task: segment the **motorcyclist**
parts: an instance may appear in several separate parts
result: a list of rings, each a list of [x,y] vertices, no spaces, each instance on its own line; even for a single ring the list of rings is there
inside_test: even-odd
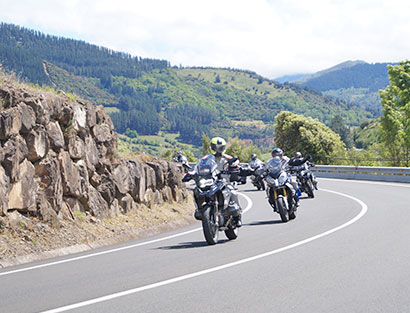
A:
[[[232,158],[232,157],[224,153],[226,149],[226,142],[223,138],[219,137],[215,137],[211,139],[211,150],[212,150],[217,163],[217,169],[221,172],[225,171],[228,168],[229,162]],[[237,227],[241,227],[242,223],[241,218],[242,210],[240,206],[237,193],[234,187],[230,184],[229,175],[221,174],[222,179],[226,180],[228,184],[227,186],[231,191],[231,200],[238,206],[239,210],[239,214],[235,218],[236,223]]]
[[[294,154],[294,158],[290,159],[291,163],[295,162],[293,161],[303,160],[303,158],[301,152],[297,152]],[[309,170],[309,167],[313,167],[314,165],[314,164],[310,162],[311,157],[309,160],[307,160],[301,164],[304,164],[306,168],[306,170]],[[317,189],[317,180],[315,176],[311,171],[310,174],[311,172],[312,182],[313,183],[316,189]]]
[[[284,171],[287,171],[289,166],[297,166],[301,165],[312,158],[311,157],[310,155],[306,158],[297,159],[295,158],[290,159],[286,156],[283,155],[283,150],[279,148],[273,148],[271,152],[272,158],[277,157],[279,157],[281,161],[281,166]],[[291,188],[293,198],[295,202],[295,207],[299,207],[299,197],[301,193],[299,189],[296,181],[292,180],[291,174],[290,176],[289,174],[290,181],[293,188]]]
[[[249,162],[249,166],[254,170],[265,165],[264,164],[261,160],[258,159],[256,154],[254,153],[252,154],[251,155],[251,161]]]
[[[252,182],[254,186],[258,188],[258,190],[263,189],[261,190],[265,190],[265,185],[263,181],[263,175],[262,175],[265,169],[265,165],[262,161],[258,159],[256,154],[254,153],[252,154],[251,155],[251,161],[247,164],[249,165],[249,169],[247,175],[252,175]]]
[[[303,159],[302,156],[299,151],[300,157],[298,158],[294,158],[290,159],[286,156],[283,155],[283,150],[279,148],[273,148],[271,152],[272,157],[279,156],[281,160],[281,164],[284,169],[287,167],[285,166],[297,166],[301,165],[310,160],[311,160],[311,156],[309,155]]]
[[[180,152],[177,152],[177,155],[172,159],[176,162],[178,162],[183,163],[188,161],[186,156],[183,155],[182,152],[178,151]]]

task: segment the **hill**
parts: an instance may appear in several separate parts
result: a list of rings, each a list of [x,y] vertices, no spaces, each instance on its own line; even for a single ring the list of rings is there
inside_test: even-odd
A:
[[[144,59],[93,45],[80,41],[47,35],[13,25],[1,23],[0,28],[0,61],[6,69],[16,72],[22,77],[32,83],[51,87],[75,94],[96,104],[102,104],[110,114],[117,132],[135,131],[133,136],[156,135],[160,132],[179,134],[178,141],[200,145],[202,134],[230,137],[252,140],[259,144],[270,143],[273,137],[273,119],[282,109],[317,118],[327,124],[335,114],[341,115],[348,125],[357,125],[373,115],[345,102],[329,97],[308,88],[286,83],[282,84],[272,81],[252,72],[232,69],[197,68],[182,68],[170,67],[169,62],[164,60]]]
[[[378,92],[381,89],[385,89],[389,83],[387,71],[387,65],[395,63],[378,63],[370,64],[363,61],[347,61],[326,70],[318,72],[312,75],[306,76],[294,82],[299,85],[321,91],[325,95],[339,98],[352,103],[367,111],[371,112],[376,116],[380,116],[381,112],[380,99]]]

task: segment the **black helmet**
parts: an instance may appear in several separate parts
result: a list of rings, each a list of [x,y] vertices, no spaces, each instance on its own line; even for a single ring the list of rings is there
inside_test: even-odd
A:
[[[271,152],[273,158],[274,157],[279,156],[280,158],[283,154],[283,153],[282,149],[278,148],[273,148]]]
[[[258,157],[257,156],[254,152],[252,155],[251,153],[251,159],[254,160]]]
[[[301,152],[296,152],[294,155],[295,158],[297,159],[302,158],[302,156]]]

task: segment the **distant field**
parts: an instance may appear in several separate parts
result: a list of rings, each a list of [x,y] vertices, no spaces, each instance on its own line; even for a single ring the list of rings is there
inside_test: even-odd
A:
[[[263,79],[259,80],[259,75],[240,71],[221,69],[180,69],[175,72],[181,77],[186,77],[190,76],[199,80],[202,80],[214,83],[219,75],[220,83],[229,86],[231,86],[237,89],[243,90],[255,95],[263,95],[269,98],[282,97],[284,96],[283,90],[281,91],[275,88],[275,83],[267,79]],[[289,89],[289,95],[296,95],[293,91]]]
[[[120,109],[119,109],[115,107],[104,107],[105,112],[108,114],[114,113],[116,112],[120,112]]]
[[[182,150],[180,151],[188,150],[193,152],[196,157],[201,157],[201,147],[199,147],[187,144],[183,144],[177,141],[179,134],[167,133],[160,132],[158,136],[138,136],[135,138],[131,138],[124,135],[119,134],[118,143],[118,147],[120,155],[129,155],[129,153],[143,153],[148,154],[159,157],[165,150],[169,149]]]

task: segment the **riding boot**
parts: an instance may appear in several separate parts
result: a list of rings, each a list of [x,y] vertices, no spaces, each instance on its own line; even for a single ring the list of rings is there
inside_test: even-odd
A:
[[[194,213],[194,216],[196,220],[202,220],[202,218],[201,214],[198,210],[197,208]]]
[[[234,218],[236,225],[238,228],[242,226],[241,215],[241,214],[235,217]]]

